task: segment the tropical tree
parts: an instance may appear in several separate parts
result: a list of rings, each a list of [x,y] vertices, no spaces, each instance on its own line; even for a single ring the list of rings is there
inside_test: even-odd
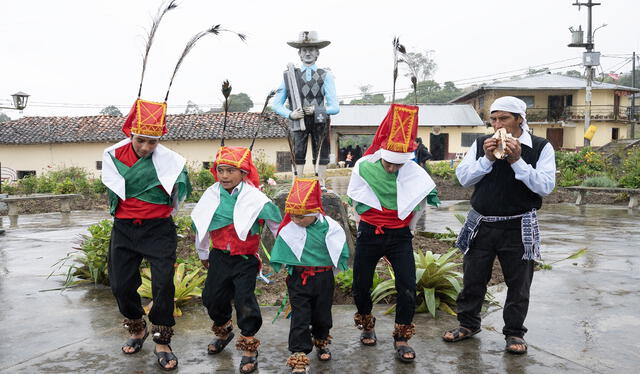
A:
[[[250,97],[245,93],[241,93],[237,94],[231,94],[229,97],[229,112],[248,112],[254,105],[254,104]]]
[[[113,105],[109,105],[101,110],[100,113],[101,115],[114,116],[123,116],[122,112],[115,106]]]

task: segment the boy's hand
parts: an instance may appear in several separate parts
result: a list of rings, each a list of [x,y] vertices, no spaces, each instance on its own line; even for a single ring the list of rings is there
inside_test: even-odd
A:
[[[207,260],[201,260],[201,262],[204,268],[209,269],[209,261]]]

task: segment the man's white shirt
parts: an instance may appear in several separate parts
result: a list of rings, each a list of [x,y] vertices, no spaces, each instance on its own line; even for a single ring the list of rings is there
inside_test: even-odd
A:
[[[530,190],[543,197],[549,195],[555,187],[556,175],[555,153],[552,144],[548,142],[543,148],[534,169],[529,163],[528,165],[522,158],[510,165],[515,173],[515,178],[523,182]],[[490,161],[485,155],[476,160],[477,152],[477,141],[474,141],[466,155],[456,169],[456,176],[463,187],[468,187],[477,183],[487,174],[491,172],[494,161]],[[526,131],[522,131],[522,135],[518,139],[522,144],[532,148],[532,139],[530,134]]]

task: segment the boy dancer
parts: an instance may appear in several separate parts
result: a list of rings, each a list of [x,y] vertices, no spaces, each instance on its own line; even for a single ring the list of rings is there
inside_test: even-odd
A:
[[[173,315],[175,290],[173,280],[177,241],[176,228],[171,216],[191,191],[183,157],[159,144],[160,137],[167,132],[165,121],[166,103],[158,103],[137,99],[124,124],[123,131],[128,138],[104,150],[102,180],[108,189],[111,213],[115,217],[111,236],[108,266],[110,284],[120,311],[125,316],[124,325],[132,336],[121,349],[126,354],[138,353],[148,335],[142,306],[137,290],[141,283],[139,269],[142,259],[146,258],[151,265],[152,279],[153,306],[149,314],[149,320],[153,325],[151,330],[156,347],[154,351],[162,368],[166,370],[174,370],[179,362],[169,346],[175,323]]]
[[[434,183],[424,169],[412,161],[418,122],[418,106],[392,104],[387,115],[377,131],[370,147],[356,164],[353,170],[347,193],[354,203],[355,210],[360,216],[357,235],[354,267],[353,294],[357,309],[354,319],[357,327],[363,330],[360,340],[363,345],[376,345],[377,339],[374,331],[375,317],[371,314],[372,302],[370,291],[376,266],[381,257],[386,257],[393,267],[397,292],[397,305],[393,338],[397,358],[403,362],[412,362],[415,358],[415,351],[406,343],[415,333],[415,326],[412,322],[416,305],[416,280],[411,228],[417,222],[418,214],[413,213],[420,208],[422,201],[430,195],[426,202],[433,204],[437,203],[437,194]]]
[[[202,296],[202,300],[213,322],[212,330],[217,338],[210,342],[207,349],[209,354],[219,354],[233,338],[231,315],[231,300],[234,300],[238,326],[242,333],[236,344],[237,349],[243,351],[239,371],[243,373],[253,372],[257,367],[258,348],[261,343],[254,336],[261,327],[262,319],[259,306],[254,293],[257,276],[261,263],[257,254],[260,238],[260,226],[265,220],[274,234],[281,219],[280,210],[258,189],[259,181],[257,170],[252,161],[250,149],[243,147],[222,147],[218,151],[211,171],[217,182],[206,190],[193,210],[191,215],[197,232],[196,247],[203,266],[209,269]],[[209,240],[212,246],[210,251]]]
[[[304,373],[309,364],[308,353],[316,346],[318,358],[322,361],[331,360],[331,353],[327,346],[332,342],[329,333],[332,326],[331,310],[334,290],[334,270],[348,270],[347,260],[349,253],[345,232],[337,222],[325,214],[322,205],[320,183],[316,178],[296,178],[285,204],[285,216],[278,231],[278,235],[271,253],[271,266],[277,273],[284,264],[289,274],[287,278],[287,288],[292,310],[292,316],[289,337],[289,349],[292,354],[287,361],[293,373]]]

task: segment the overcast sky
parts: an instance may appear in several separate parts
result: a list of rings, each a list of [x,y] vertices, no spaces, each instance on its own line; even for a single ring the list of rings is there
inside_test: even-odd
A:
[[[409,51],[429,51],[439,66],[433,78],[440,83],[451,80],[461,87],[487,78],[472,78],[506,72],[505,76],[515,75],[530,66],[548,66],[563,71],[571,69],[584,70],[578,65],[583,49],[566,47],[571,37],[568,27],[582,25],[586,30],[587,8],[571,6],[575,0],[395,1],[263,1],[178,0],[179,7],[167,14],[159,28],[149,59],[142,95],[144,99],[162,101],[173,68],[188,38],[215,23],[248,35],[246,44],[230,34],[204,37],[187,58],[174,82],[169,101],[169,113],[183,112],[187,101],[192,100],[205,110],[221,103],[220,83],[229,78],[235,93],[245,92],[257,103],[262,103],[269,90],[278,88],[287,62],[299,63],[296,50],[285,44],[303,30],[317,30],[321,39],[331,40],[331,45],[321,50],[318,66],[331,68],[335,76],[338,96],[347,102],[359,93],[359,86],[370,83],[373,91],[390,91],[392,86],[392,37],[399,36]],[[7,105],[13,92],[23,91],[32,95],[23,115],[95,115],[106,105],[116,105],[125,113],[137,96],[146,32],[161,0],[0,0],[0,105]],[[595,35],[596,49],[605,55],[601,62],[604,70],[630,71],[630,64],[620,68],[625,56],[633,51],[640,52],[639,0],[598,0],[603,4],[594,8],[593,27],[606,23]],[[397,84],[400,89],[407,89],[411,83],[402,76]],[[5,111],[12,119],[20,116],[17,111]]]

